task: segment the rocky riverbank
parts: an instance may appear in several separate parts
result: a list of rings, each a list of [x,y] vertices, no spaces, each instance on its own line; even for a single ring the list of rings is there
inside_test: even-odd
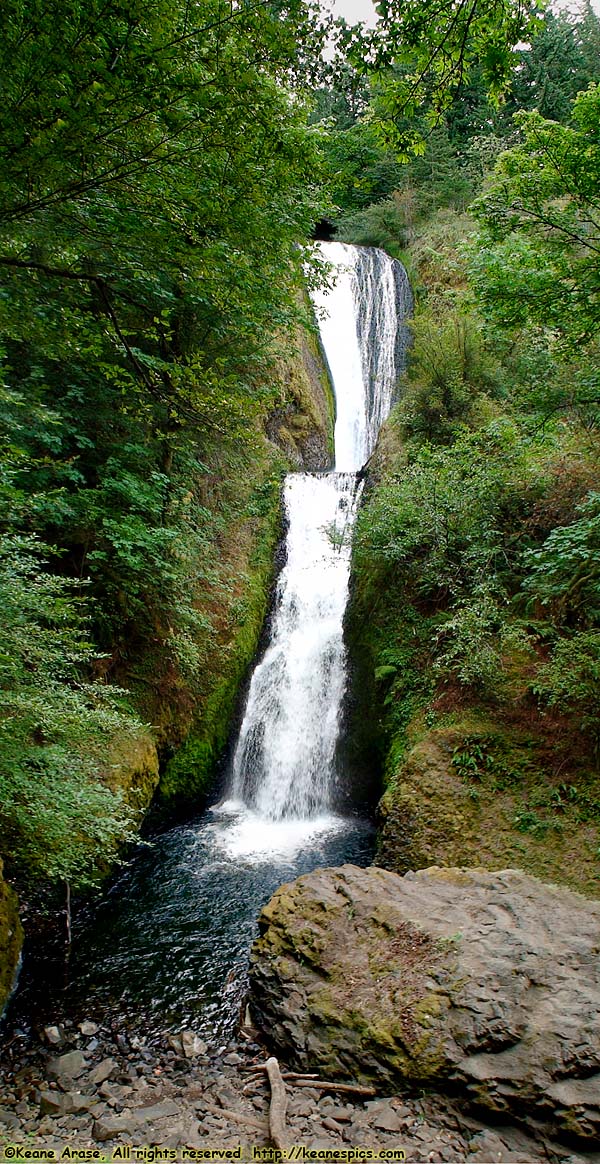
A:
[[[14,1031],[8,1036],[1,1062],[0,1149],[11,1146],[5,1158],[28,1158],[23,1153],[34,1150],[51,1159],[158,1159],[149,1149],[161,1149],[163,1160],[198,1159],[202,1150],[241,1150],[239,1158],[251,1160],[258,1149],[269,1149],[269,1087],[263,1067],[266,1056],[264,1048],[249,1035],[219,1048],[210,1048],[192,1031],[148,1043],[124,1029],[87,1021],[47,1027],[39,1038]],[[303,1158],[332,1159],[361,1159],[360,1150],[405,1152],[406,1161],[526,1164],[600,1164],[600,1155],[585,1154],[549,1139],[533,1126],[526,1130],[510,1126],[493,1127],[474,1117],[459,1100],[405,1091],[358,1098],[322,1086],[318,1080],[288,1080],[287,1126],[290,1144],[307,1150]]]

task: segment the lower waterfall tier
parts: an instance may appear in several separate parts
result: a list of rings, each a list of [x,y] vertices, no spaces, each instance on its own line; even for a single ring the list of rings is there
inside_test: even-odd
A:
[[[287,478],[285,492],[287,526],[286,563],[280,575],[269,645],[253,674],[234,758],[230,797],[252,807],[260,819],[271,820],[312,818],[327,811],[332,803],[336,777],[335,758],[342,702],[346,683],[346,658],[343,640],[343,618],[348,596],[350,534],[356,510],[357,480],[353,473],[333,473],[325,475],[293,474]]]

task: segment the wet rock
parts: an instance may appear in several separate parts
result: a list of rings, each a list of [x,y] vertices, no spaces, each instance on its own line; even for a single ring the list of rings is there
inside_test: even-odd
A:
[[[64,1030],[59,1025],[52,1025],[44,1028],[43,1034],[46,1042],[52,1046],[61,1047],[65,1042]]]
[[[15,1128],[19,1126],[19,1119],[14,1113],[14,1112],[5,1107],[0,1106],[0,1125],[11,1128]]]
[[[516,871],[430,869],[399,876],[383,869],[345,868],[318,870],[282,887],[263,910],[251,965],[252,1012],[277,1048],[299,1068],[318,1068],[323,1074],[393,1085],[458,1085],[471,1099],[500,1115],[525,1112],[592,1143],[600,1136],[600,904]]]
[[[404,1121],[389,1104],[384,1109],[377,1113],[371,1121],[374,1128],[388,1132],[398,1133],[404,1129]]]
[[[84,1020],[78,1025],[78,1029],[83,1036],[88,1037],[96,1035],[99,1029],[98,1024],[88,1020]]]
[[[206,1043],[193,1031],[185,1030],[180,1033],[168,1036],[168,1043],[176,1055],[185,1057],[187,1059],[192,1059],[197,1056],[206,1054],[208,1048]]]
[[[520,1148],[517,1152],[512,1151],[500,1137],[494,1133],[486,1130],[472,1139],[469,1143],[469,1153],[467,1160],[473,1164],[488,1164],[492,1162],[500,1164],[535,1164],[540,1159],[537,1154],[524,1154]]]
[[[116,1115],[112,1116],[104,1115],[93,1123],[92,1134],[94,1139],[100,1142],[104,1142],[115,1138],[121,1135],[133,1136],[135,1125],[128,1115]]]
[[[87,1063],[84,1053],[78,1050],[74,1050],[51,1060],[47,1063],[46,1072],[48,1078],[62,1084],[66,1081],[72,1080],[81,1076],[86,1071]]]
[[[173,1100],[165,1100],[153,1105],[136,1108],[134,1112],[130,1114],[137,1124],[146,1123],[165,1118],[174,1116],[179,1113],[179,1107]]]
[[[93,1068],[89,1072],[87,1078],[90,1084],[97,1086],[103,1083],[114,1075],[119,1071],[119,1066],[116,1060],[110,1056],[102,1060]]]
[[[60,1117],[70,1114],[75,1114],[88,1111],[99,1103],[97,1097],[91,1096],[86,1096],[76,1092],[63,1092],[58,1091],[45,1091],[40,1094],[40,1111],[42,1115],[48,1115]]]
[[[186,1089],[185,1096],[187,1100],[193,1103],[200,1100],[203,1096],[205,1091],[205,1084],[200,1080],[194,1080],[194,1082],[187,1084]]]
[[[351,1122],[354,1114],[354,1109],[350,1107],[341,1108],[334,1105],[328,1112],[329,1117],[336,1120],[336,1122],[344,1124]]]
[[[305,1117],[311,1115],[315,1110],[315,1104],[308,1097],[301,1095],[288,1100],[288,1110],[289,1116]]]
[[[45,1091],[40,1094],[40,1114],[45,1115],[60,1116],[66,1113],[66,1097],[64,1093],[57,1091]]]
[[[116,1084],[105,1081],[104,1080],[98,1089],[101,1096],[107,1100],[111,1099],[120,1098],[122,1090],[121,1087]]]

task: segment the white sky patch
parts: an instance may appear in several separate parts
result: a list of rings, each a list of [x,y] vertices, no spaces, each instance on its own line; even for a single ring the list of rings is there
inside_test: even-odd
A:
[[[361,22],[373,28],[377,21],[377,16],[372,0],[323,0],[323,7],[332,10],[335,16],[341,16],[350,24]]]
[[[377,14],[372,0],[322,0],[323,7],[332,10],[336,16],[342,16],[350,25],[361,21],[372,28],[377,22]],[[578,0],[556,0],[552,6],[556,10],[564,9],[576,15],[579,10]],[[600,0],[592,0],[592,7],[594,11],[600,14]]]

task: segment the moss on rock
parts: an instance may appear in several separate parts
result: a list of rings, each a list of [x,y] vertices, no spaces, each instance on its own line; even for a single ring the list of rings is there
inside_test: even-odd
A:
[[[252,950],[250,978],[252,1011],[269,1042],[301,1069],[397,1089],[426,1085],[459,1088],[463,1096],[495,1113],[537,1119],[594,1144],[600,1132],[600,1097],[597,1048],[600,1029],[600,985],[597,972],[599,903],[514,870],[432,868],[400,877],[382,868],[359,869],[349,866],[316,870],[277,891],[259,918],[259,936]]]
[[[473,713],[458,718],[451,726],[427,730],[421,724],[421,733],[393,772],[380,804],[379,863],[399,873],[431,865],[472,866],[496,869],[511,865],[597,897],[600,892],[600,814],[593,798],[596,794],[593,776],[580,775],[578,784],[567,785],[553,778],[540,755],[535,736],[487,716],[474,717]]]
[[[298,332],[294,346],[280,355],[277,366],[282,404],[269,415],[266,426],[267,434],[282,451],[293,467],[309,471],[318,471],[328,468],[333,463],[334,445],[335,400],[329,374],[316,332],[306,329]]]
[[[121,737],[115,736],[110,742],[104,768],[104,781],[113,792],[120,791],[128,805],[138,814],[143,814],[151,801],[159,780],[159,760],[156,746],[149,729],[141,729],[136,733],[131,732]]]
[[[3,865],[0,858],[0,1015],[12,990],[18,968],[23,940],[23,932],[18,911],[18,901],[15,893],[2,877]]]

